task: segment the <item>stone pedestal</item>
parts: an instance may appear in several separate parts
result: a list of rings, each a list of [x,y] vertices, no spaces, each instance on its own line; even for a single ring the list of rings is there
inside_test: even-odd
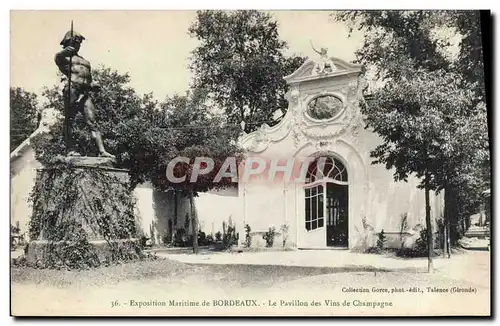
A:
[[[113,160],[109,158],[91,157],[62,157],[55,165],[38,170],[33,205],[32,223],[30,230],[31,241],[28,246],[26,257],[30,264],[42,267],[94,267],[106,262],[129,259],[140,254],[136,232],[132,193],[129,188],[129,178],[127,170],[120,169],[113,167]]]

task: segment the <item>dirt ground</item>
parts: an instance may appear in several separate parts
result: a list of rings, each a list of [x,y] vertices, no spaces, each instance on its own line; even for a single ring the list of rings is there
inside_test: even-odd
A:
[[[261,265],[233,265],[188,264],[167,259],[159,259],[154,261],[131,263],[92,270],[74,271],[40,270],[28,268],[12,268],[11,311],[13,315],[77,315],[108,316],[112,315],[157,316],[232,315],[351,315],[490,315],[490,291],[489,282],[469,282],[446,277],[444,273],[406,272],[385,272],[364,269],[344,271],[340,269],[329,268]],[[459,289],[470,292],[453,292]]]

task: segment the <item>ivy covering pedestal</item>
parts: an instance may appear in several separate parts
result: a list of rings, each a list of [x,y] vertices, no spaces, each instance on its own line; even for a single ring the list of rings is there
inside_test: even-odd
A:
[[[76,158],[64,158],[55,165],[38,170],[36,183],[32,193],[33,210],[29,231],[31,240],[26,251],[27,262],[31,265],[42,268],[81,268],[96,267],[143,257],[136,235],[137,231],[134,212],[134,199],[129,184],[129,178],[126,170],[112,168],[110,158],[78,157]]]

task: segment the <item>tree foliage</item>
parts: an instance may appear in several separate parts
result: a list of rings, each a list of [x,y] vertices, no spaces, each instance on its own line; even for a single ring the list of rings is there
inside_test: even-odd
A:
[[[480,18],[480,11],[451,11],[443,19],[448,26],[453,28],[461,35],[460,46],[460,51],[455,65],[460,71],[464,77],[476,91],[477,101],[485,101],[485,87],[484,68],[482,39],[482,26]]]
[[[425,171],[432,171],[431,187],[438,190],[443,189],[445,181],[458,183],[469,177],[470,169],[488,158],[488,139],[484,132],[484,127],[487,123],[485,106],[472,107],[473,91],[461,87],[460,74],[445,73],[441,70],[431,72],[421,69],[417,70],[399,66],[402,72],[414,77],[387,81],[383,90],[375,93],[367,111],[369,124],[382,136],[385,142],[374,150],[375,163],[385,163],[388,168],[396,168],[396,180],[405,180],[412,173],[416,173],[418,177],[423,177]]]
[[[38,119],[38,102],[36,94],[25,90],[19,87],[10,87],[10,151],[12,151],[24,141],[37,127]]]
[[[447,196],[446,205],[455,207],[458,211],[446,214],[456,218],[471,213],[470,209],[476,209],[481,191],[489,181],[489,148],[486,107],[484,93],[484,74],[482,61],[479,13],[472,11],[350,11],[336,14],[335,18],[348,24],[352,29],[357,28],[366,34],[363,46],[357,52],[358,61],[377,72],[372,83],[372,100],[365,109],[369,124],[385,141],[371,153],[375,163],[384,163],[387,168],[395,168],[395,180],[405,180],[411,173],[423,178],[428,173],[428,187],[438,191],[444,189],[453,196]]]
[[[218,184],[210,185],[208,176],[195,185],[169,183],[165,176],[166,166],[174,157],[183,156],[192,158],[203,155],[222,161],[228,156],[238,153],[236,145],[229,140],[234,139],[237,131],[235,126],[227,126],[221,116],[211,112],[203,103],[206,94],[198,90],[184,96],[176,95],[159,102],[153,100],[152,94],[138,95],[129,85],[130,78],[128,74],[122,74],[109,68],[101,67],[93,70],[93,77],[101,86],[102,90],[93,96],[96,109],[96,119],[103,136],[106,146],[117,158],[118,166],[129,170],[134,184],[150,181],[157,187],[164,190],[172,188],[181,190],[187,187],[195,191],[205,191],[214,187],[224,186]],[[64,149],[61,128],[61,120],[51,130],[49,137],[41,137],[35,144],[37,158],[44,163],[49,163],[59,154],[64,154]],[[77,130],[75,134],[82,155],[96,155],[96,149],[94,144],[80,114],[78,114],[75,123]],[[63,111],[63,99],[58,86],[44,90],[44,94],[48,100],[46,106]],[[190,167],[185,172],[190,173]]]
[[[287,57],[282,53],[287,47],[286,43],[279,38],[278,29],[278,24],[270,14],[254,10],[242,10],[238,11],[198,11],[196,20],[189,28],[190,35],[198,39],[201,43],[192,53],[191,64],[191,69],[194,76],[193,89],[204,89],[216,105],[225,111],[229,123],[238,125],[244,120],[246,132],[253,131],[265,122],[272,123],[273,113],[278,109],[286,110],[287,106],[284,96],[287,90],[286,84],[283,77],[293,72],[304,62],[304,58],[295,56]]]
[[[224,178],[219,182],[214,182],[215,176],[228,157],[234,157],[236,162],[240,161],[242,154],[234,140],[234,136],[238,131],[238,126],[227,125],[221,115],[213,113],[203,104],[204,94],[195,91],[185,96],[174,95],[162,102],[159,110],[153,113],[160,116],[154,120],[154,128],[167,131],[167,138],[170,143],[165,143],[166,147],[155,151],[160,158],[159,163],[153,167],[154,175],[152,179],[156,187],[163,189],[172,189],[180,190],[185,193],[194,192],[203,192],[216,188],[223,188],[234,185],[232,178]],[[209,173],[200,175],[194,183],[190,181],[196,157],[205,157],[214,160],[214,169]],[[174,183],[167,179],[165,171],[168,163],[176,157],[186,157],[191,161],[187,164],[179,163],[175,166],[174,175],[178,177],[186,177],[184,182]]]

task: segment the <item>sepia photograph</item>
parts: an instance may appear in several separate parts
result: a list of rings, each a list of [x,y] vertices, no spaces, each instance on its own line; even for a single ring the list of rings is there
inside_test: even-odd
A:
[[[492,317],[491,267],[492,171],[491,11],[481,10],[10,10],[10,315],[16,317],[92,316],[193,317],[209,316],[348,317]]]

